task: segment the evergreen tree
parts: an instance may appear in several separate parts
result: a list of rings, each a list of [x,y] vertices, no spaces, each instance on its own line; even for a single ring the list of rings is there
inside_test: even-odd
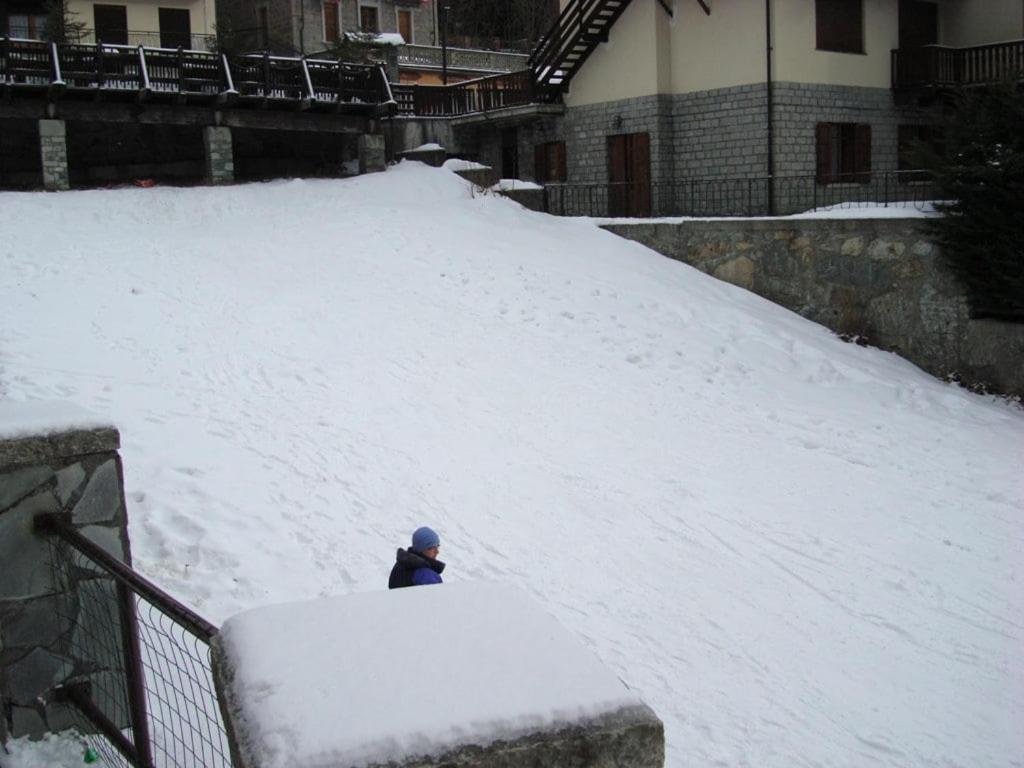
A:
[[[80,41],[87,25],[78,18],[78,15],[70,11],[65,0],[44,0],[44,8],[47,16],[46,25],[46,36],[48,40],[59,43],[74,42]]]
[[[944,153],[924,152],[928,157],[927,165],[935,174],[940,199],[947,201],[939,206],[943,216],[934,222],[933,231],[948,263],[966,287],[973,316],[1024,322],[1024,91],[1014,82],[993,87],[965,89],[958,95],[947,132]]]

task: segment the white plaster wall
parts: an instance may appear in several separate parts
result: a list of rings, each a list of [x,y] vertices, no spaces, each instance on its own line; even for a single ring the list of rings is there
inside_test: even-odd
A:
[[[672,93],[684,93],[730,87],[765,81],[766,76],[765,61],[766,32],[764,0],[721,0],[711,3],[712,13],[707,16],[695,0],[676,0],[674,16],[670,23],[672,43]]]
[[[942,4],[940,12],[940,38],[943,44],[955,47],[965,47],[1020,39],[1024,38],[1024,0],[948,0]]]
[[[775,45],[774,80],[821,84],[889,88],[891,84],[891,51],[898,46],[898,0],[863,0],[864,26],[864,54],[840,53],[816,50],[815,0],[773,0],[774,14],[773,34]]]
[[[126,5],[128,30],[138,32],[159,32],[159,19],[158,8],[184,8],[190,11],[191,33],[198,35],[215,35],[216,11],[215,0],[131,0],[127,2],[117,2],[117,0],[109,0],[97,4],[118,5]],[[87,28],[92,29],[94,25],[93,7],[95,3],[88,0],[69,0],[68,5],[70,11],[76,15],[76,21],[83,23]]]
[[[659,83],[659,56],[666,57],[670,52],[663,50],[659,52],[659,40],[666,37],[658,34],[657,23],[667,23],[667,15],[654,0],[640,0],[630,5],[612,28],[608,42],[600,44],[571,82],[570,91],[565,100],[568,106],[573,107],[656,94],[660,85],[669,86],[664,82]],[[663,65],[661,80],[667,79],[667,65]]]

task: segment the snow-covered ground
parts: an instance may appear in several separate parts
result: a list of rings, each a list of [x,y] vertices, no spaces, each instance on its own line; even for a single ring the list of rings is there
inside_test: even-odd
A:
[[[384,174],[345,181],[292,181],[214,189],[130,189],[52,194],[0,194],[0,398],[68,400],[114,420],[121,427],[133,550],[140,569],[214,621],[259,604],[384,588],[394,552],[421,523],[441,531],[447,580],[498,579],[520,585],[588,645],[665,719],[670,766],[1024,766],[1024,528],[1024,415],[1019,408],[938,382],[894,355],[843,343],[818,325],[583,222],[530,213],[507,200],[478,194],[448,171],[406,164]],[[436,680],[430,694],[443,707],[445,680]]]

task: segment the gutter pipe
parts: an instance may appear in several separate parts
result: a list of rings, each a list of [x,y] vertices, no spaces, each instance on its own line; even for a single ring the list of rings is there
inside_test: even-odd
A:
[[[772,9],[771,0],[765,0],[766,26],[766,110],[767,132],[767,162],[768,184],[768,215],[775,215],[775,201],[774,178],[775,165],[774,152],[774,113],[773,86],[773,53],[772,30]]]

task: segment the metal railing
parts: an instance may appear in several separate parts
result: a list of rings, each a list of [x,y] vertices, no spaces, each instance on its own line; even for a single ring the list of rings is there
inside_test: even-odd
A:
[[[434,117],[448,117],[466,115],[531,104],[534,100],[533,80],[528,69],[523,71],[475,79],[445,86],[391,84],[399,115]]]
[[[213,34],[181,33],[170,33],[155,31],[127,30],[105,30],[99,35],[95,29],[88,28],[78,31],[68,42],[92,45],[98,42],[135,47],[160,48],[175,50],[179,49],[212,52],[217,51],[217,36]]]
[[[951,86],[989,84],[1010,78],[1024,78],[1024,40],[1013,41],[963,48],[953,48],[937,45],[928,45],[917,48],[896,49],[891,52],[892,64],[892,88],[903,89],[930,86]]]
[[[786,215],[824,208],[845,209],[873,205],[924,210],[929,202],[936,199],[936,188],[928,174],[920,171],[893,171],[864,174],[824,185],[814,176],[683,179],[649,184],[633,183],[553,184],[545,185],[545,210],[553,215],[575,216],[644,218],[682,216],[707,217],[740,217]]]
[[[51,92],[107,90],[131,93],[139,98],[169,94],[187,95],[191,98],[214,98],[224,102],[252,99],[262,101],[304,102],[313,106],[373,107],[381,114],[390,114],[394,106],[383,67],[330,60],[254,55],[231,56],[208,52],[98,44],[60,44],[0,38],[0,88],[41,89]]]
[[[82,535],[63,515],[45,515],[36,519],[37,530],[48,536],[51,563],[58,583],[77,596],[64,610],[76,609],[75,615],[65,617],[74,628],[63,651],[79,663],[79,675],[64,681],[55,691],[57,699],[69,705],[78,730],[106,765],[136,768],[231,768],[232,760],[212,677],[209,643],[218,629]]]
[[[447,47],[447,66],[449,70],[479,73],[507,73],[525,69],[529,58],[527,54],[512,53],[484,50]],[[407,44],[398,48],[398,62],[400,67],[431,69],[442,69],[443,61],[443,48],[436,46]]]

